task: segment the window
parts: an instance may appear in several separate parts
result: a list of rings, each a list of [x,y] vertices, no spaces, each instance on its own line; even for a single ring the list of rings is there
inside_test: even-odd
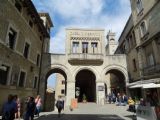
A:
[[[151,53],[147,56],[147,60],[148,66],[153,66],[155,64],[154,57],[152,53]]]
[[[65,90],[63,88],[61,91],[61,94],[64,94],[65,92]]]
[[[25,72],[21,71],[20,73],[19,82],[18,86],[20,87],[24,87],[25,78],[26,74]]]
[[[8,41],[7,42],[9,43],[7,43],[9,47],[9,48],[14,49],[14,47],[16,39],[17,33],[14,29],[10,28],[8,34],[7,38],[8,36]]]
[[[0,84],[5,85],[7,84],[8,75],[9,71],[9,67],[7,66],[2,64],[0,67]]]
[[[37,86],[38,77],[35,77],[33,87],[34,89],[38,87]]]
[[[82,45],[82,53],[88,53],[88,42],[83,42]]]
[[[37,54],[37,58],[36,65],[39,66],[40,64],[40,56],[41,55]]]
[[[30,45],[27,43],[25,43],[24,52],[24,54],[23,54],[25,58],[28,58],[29,51]]]
[[[33,26],[33,22],[29,20],[29,24],[32,29]]]
[[[20,3],[19,4],[18,0],[16,0],[15,5],[15,6],[20,13],[22,11],[22,7]]]
[[[95,53],[97,48],[97,42],[92,42],[94,43],[91,43],[92,48],[92,52]]]
[[[132,61],[133,63],[133,67],[134,71],[137,71],[136,60],[134,58]]]
[[[64,79],[62,82],[62,85],[66,84],[65,83]]]
[[[79,42],[73,42],[72,53],[77,53],[78,52]]]
[[[141,32],[141,36],[142,38],[145,34],[146,36],[147,31],[146,22],[144,20],[140,25]]]
[[[142,0],[137,0],[136,5],[137,3],[137,9],[138,13],[142,11],[143,7],[142,4]]]

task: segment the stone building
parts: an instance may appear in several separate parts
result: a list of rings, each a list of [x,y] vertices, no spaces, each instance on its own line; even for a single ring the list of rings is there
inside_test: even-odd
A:
[[[36,96],[38,88],[39,79],[42,54],[46,51],[47,53],[48,51],[49,46],[47,46],[50,38],[49,28],[52,26],[52,22],[47,20],[51,20],[46,18],[47,22],[45,23],[49,26],[44,25],[31,0],[1,0],[0,5],[0,61],[0,96],[1,94],[0,101],[0,110],[3,103],[7,98],[8,94],[18,95],[21,100],[25,99],[28,96]],[[44,14],[40,16],[49,18],[49,15]]]
[[[159,94],[159,89],[155,89],[159,86],[160,80],[160,54],[158,51],[160,48],[160,27],[159,29],[160,23],[160,1],[158,0],[129,0],[131,1],[131,5],[132,13],[123,31],[119,40],[119,45],[117,51],[116,49],[116,53],[126,53],[127,57],[127,62],[129,74],[129,82],[128,87],[130,91],[131,94],[134,94],[134,96],[147,98],[148,93],[149,94],[155,94],[153,93]],[[142,88],[144,88],[143,90],[142,92]],[[159,98],[154,98],[157,99]]]
[[[103,29],[92,29],[66,28],[66,47],[65,54],[44,54],[43,59],[47,62],[43,62],[42,67],[44,71],[41,75],[41,81],[40,85],[41,87],[40,91],[41,95],[45,99],[45,92],[46,87],[47,79],[51,74],[55,73],[59,73],[64,76],[65,82],[65,106],[69,106],[72,98],[78,98],[78,101],[81,102],[84,94],[86,95],[88,102],[95,102],[98,104],[104,104],[105,96],[111,92],[115,92],[116,93],[121,92],[125,92],[127,83],[128,85],[128,75],[126,63],[126,56],[122,54],[123,55],[118,55],[106,54],[106,51],[113,48],[109,46],[105,51],[106,46],[104,31]],[[115,33],[109,32],[107,37],[109,43],[115,43]],[[51,61],[47,61],[50,57]],[[113,51],[112,49],[108,51]],[[113,44],[108,44],[111,45]]]

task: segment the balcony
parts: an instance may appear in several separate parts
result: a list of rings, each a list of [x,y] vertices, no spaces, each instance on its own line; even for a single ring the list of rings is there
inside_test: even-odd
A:
[[[160,64],[158,64],[156,65],[150,66],[143,68],[143,73],[145,76],[150,75],[152,75],[160,73]]]
[[[99,54],[87,53],[70,53],[72,54],[68,54],[68,59],[69,63],[76,64],[102,64],[103,62],[103,54]]]

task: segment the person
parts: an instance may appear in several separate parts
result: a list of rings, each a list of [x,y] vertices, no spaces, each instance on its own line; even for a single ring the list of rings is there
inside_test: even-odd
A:
[[[129,111],[134,112],[135,112],[135,104],[134,100],[130,97],[129,96],[128,103],[129,107]]]
[[[32,97],[28,97],[28,99],[27,103],[25,116],[24,120],[33,120],[34,117],[34,113],[36,108],[36,103],[35,105],[34,98]]]
[[[17,108],[15,115],[15,119],[16,118],[20,119],[20,114],[21,116],[20,111],[20,109],[21,105],[20,100],[17,95],[14,95],[14,100],[16,104]]]
[[[39,118],[39,114],[41,110],[42,102],[40,95],[37,95],[36,100],[35,98],[36,108],[36,112],[35,115],[36,113]]]
[[[56,101],[56,106],[58,110],[58,117],[60,117],[61,112],[64,107],[63,106],[63,99],[62,101],[61,96],[59,96],[57,102]]]
[[[122,99],[122,105],[125,106],[126,106],[127,102],[128,104],[128,99],[126,95],[127,94],[123,94]]]
[[[109,104],[111,104],[112,98],[111,92],[110,94],[109,92],[108,99]]]
[[[14,120],[15,116],[16,108],[16,104],[13,100],[13,96],[10,94],[9,96],[8,94],[8,99],[6,103],[4,103],[2,110],[2,120]]]

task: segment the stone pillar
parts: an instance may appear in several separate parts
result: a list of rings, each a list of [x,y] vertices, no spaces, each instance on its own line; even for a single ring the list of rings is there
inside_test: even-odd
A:
[[[96,85],[96,90],[97,100],[97,104],[104,105],[105,101],[105,86],[103,82],[97,82]]]
[[[78,53],[82,53],[82,41],[79,41],[79,48]]]
[[[67,81],[67,89],[66,102],[66,106],[70,106],[71,102],[71,99],[75,98],[75,82],[73,81]]]

